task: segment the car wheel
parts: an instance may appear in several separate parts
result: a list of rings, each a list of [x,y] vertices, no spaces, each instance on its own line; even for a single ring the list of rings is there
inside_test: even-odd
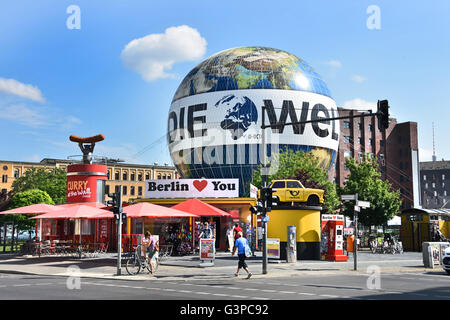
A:
[[[449,276],[450,274],[450,270],[444,270],[446,271]]]
[[[307,201],[307,205],[310,206],[318,206],[319,204],[319,198],[315,195],[311,195],[313,196],[309,196]]]

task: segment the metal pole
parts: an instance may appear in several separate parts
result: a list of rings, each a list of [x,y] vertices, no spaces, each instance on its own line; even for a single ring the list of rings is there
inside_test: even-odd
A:
[[[358,210],[357,212],[354,208],[354,227],[355,231],[354,246],[354,271],[357,271],[357,246],[358,240],[357,242],[358,232],[358,226],[357,222],[358,216]],[[356,193],[355,196],[355,206],[357,205],[358,201],[358,193]]]
[[[118,230],[117,234],[118,238],[118,246],[117,251],[118,249],[117,268],[117,276],[121,275],[121,259],[122,239],[122,193],[120,189],[119,196],[119,202],[118,213],[119,217],[118,222]]]
[[[263,200],[262,207],[262,223],[263,229],[262,227],[263,237],[263,250],[262,273],[267,275],[267,265],[268,261],[267,254],[267,224],[265,220],[267,212],[267,202]],[[262,169],[262,183],[264,189],[267,185],[267,165],[266,161],[267,151],[265,132],[265,106],[262,106],[262,141],[263,155],[262,164],[263,162]]]

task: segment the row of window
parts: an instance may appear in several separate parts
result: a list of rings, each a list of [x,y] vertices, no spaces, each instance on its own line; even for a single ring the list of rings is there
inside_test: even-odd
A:
[[[121,172],[117,171],[115,173],[114,180],[119,180],[128,181],[128,172],[123,172],[122,177],[122,179],[120,179],[120,173]],[[157,179],[172,179],[172,174],[168,173],[169,174],[163,173],[164,174],[159,173],[157,177]],[[131,172],[129,181],[136,181],[136,174]],[[143,174],[138,172],[137,177],[137,181],[143,181]],[[150,173],[146,173],[145,176],[145,180],[149,180],[150,178]],[[110,173],[108,170],[108,181],[110,178]]]
[[[434,181],[432,184],[431,182],[431,186],[434,190],[436,188],[436,184]],[[442,182],[441,184],[442,188],[445,188],[445,182]],[[425,189],[428,189],[429,186],[428,183],[425,183]]]
[[[351,127],[351,122],[347,121],[344,121],[343,124],[344,129],[350,129]],[[368,124],[368,129],[369,131],[373,131],[373,126],[372,124]],[[362,126],[361,123],[357,123],[357,127],[360,131],[362,130]]]
[[[116,185],[115,188],[114,192],[118,194],[121,190],[122,188],[122,195],[127,196],[128,194],[128,186],[124,186]],[[136,194],[136,186],[130,186],[130,190],[129,188],[130,193],[129,195],[131,196],[135,196]],[[143,194],[143,187],[141,186],[137,186],[137,196],[142,196]],[[111,193],[110,192],[110,187],[109,185],[105,185],[105,194]]]
[[[423,180],[425,181],[429,178],[433,180],[436,180],[437,178],[435,174],[432,174],[431,177],[426,175],[423,175]],[[446,175],[444,174],[443,173],[441,177],[443,179],[441,180],[445,180],[446,179]]]
[[[343,136],[343,141],[346,143],[352,143],[352,138],[349,136]],[[368,140],[370,146],[374,146],[375,144],[374,139],[370,138]],[[362,145],[364,144],[364,142],[362,138],[360,137],[357,138],[359,144]],[[384,140],[380,140],[380,147],[383,147],[384,145]]]
[[[448,193],[447,194],[447,190],[444,190],[441,196],[447,197]],[[434,191],[433,192],[433,196],[436,197],[440,196],[436,190]],[[427,193],[427,192],[424,193],[426,197]]]

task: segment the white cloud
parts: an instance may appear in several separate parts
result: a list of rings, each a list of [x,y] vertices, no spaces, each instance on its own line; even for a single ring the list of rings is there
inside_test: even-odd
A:
[[[342,107],[346,109],[365,110],[371,110],[374,112],[378,111],[377,110],[377,102],[369,102],[359,98],[355,98],[355,99],[347,101],[343,103]]]
[[[185,25],[167,28],[163,34],[151,34],[142,38],[134,39],[126,45],[121,54],[121,58],[126,67],[140,74],[145,81],[152,81],[162,78],[173,77],[174,75],[166,72],[172,69],[174,63],[178,62],[195,60],[201,58],[206,51],[207,42],[200,34],[197,30]]]
[[[15,121],[21,124],[31,127],[39,127],[47,124],[47,120],[45,116],[37,110],[33,109],[29,107],[24,104],[12,104],[0,108],[0,118],[11,120]]]
[[[29,84],[25,84],[18,81],[14,79],[10,79],[0,78],[0,91],[3,92],[24,98],[43,103],[45,100],[39,88],[35,86]]]
[[[327,62],[328,65],[332,67],[338,68],[342,67],[342,63],[340,61],[336,60],[331,60]]]
[[[351,79],[355,82],[360,83],[362,83],[366,81],[367,79],[366,77],[359,75],[353,75]]]

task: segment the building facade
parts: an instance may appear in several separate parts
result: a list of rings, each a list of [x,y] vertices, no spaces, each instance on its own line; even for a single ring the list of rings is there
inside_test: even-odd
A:
[[[450,209],[450,161],[441,160],[443,161],[438,161],[420,162],[420,175],[422,195],[422,207],[428,209]]]
[[[145,185],[144,180],[153,179],[177,179],[178,175],[174,167],[167,165],[147,165],[119,163],[105,163],[108,167],[108,179],[105,184],[105,193],[110,193],[117,192],[122,188],[122,200],[126,202],[131,199],[143,198]],[[18,178],[25,174],[26,171],[32,168],[41,168],[49,170],[56,168],[67,170],[67,166],[79,162],[72,160],[50,159],[46,158],[38,162],[0,161],[0,196],[6,197],[12,189],[12,183]]]
[[[393,189],[400,190],[402,201],[401,209],[416,207],[420,205],[420,194],[418,153],[417,130],[417,123],[413,122],[397,123],[396,119],[392,118],[389,121],[389,127],[383,132],[378,129],[378,120],[376,116],[371,116],[367,117],[356,117],[349,119],[340,119],[340,126],[341,130],[339,147],[334,175],[336,184],[343,186],[350,172],[345,164],[346,157],[352,157],[360,162],[364,155],[377,158],[382,180],[388,180],[392,185]],[[338,108],[339,116],[358,116],[364,113],[359,111],[350,109]]]

